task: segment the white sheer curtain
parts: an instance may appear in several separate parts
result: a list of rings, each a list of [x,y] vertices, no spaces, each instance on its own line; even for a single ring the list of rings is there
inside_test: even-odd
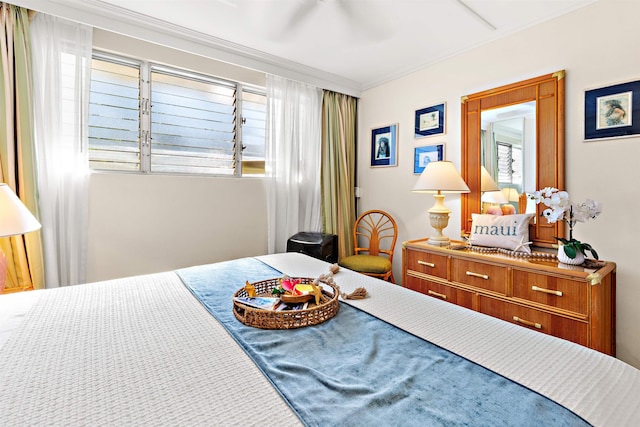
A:
[[[303,231],[321,231],[320,162],[321,164],[321,123],[322,89],[274,75],[267,75],[268,120],[266,160],[268,223],[268,253],[284,252],[286,248],[286,241],[293,234]]]
[[[89,171],[87,144],[87,126],[92,46],[92,28],[38,12],[31,24],[35,118],[35,136],[37,157],[39,202],[44,250],[45,280],[47,288],[83,283],[86,279],[86,258],[88,215],[88,193]]]

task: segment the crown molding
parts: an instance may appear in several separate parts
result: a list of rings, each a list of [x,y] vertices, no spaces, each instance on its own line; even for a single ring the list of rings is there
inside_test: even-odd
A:
[[[199,55],[269,74],[277,75],[327,89],[358,97],[362,91],[362,84],[346,78],[244,46],[216,37],[189,29],[97,0],[10,0],[16,5],[106,30]]]

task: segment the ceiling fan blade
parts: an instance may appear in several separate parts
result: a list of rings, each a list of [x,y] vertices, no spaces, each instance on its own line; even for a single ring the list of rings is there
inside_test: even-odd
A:
[[[287,24],[289,30],[293,30],[297,27],[310,15],[311,11],[317,4],[317,0],[300,0],[300,7],[296,8],[289,18]]]
[[[382,14],[379,14],[373,3],[367,4],[366,12],[359,6],[348,0],[337,0],[336,3],[348,20],[353,25],[353,29],[356,33],[360,33],[367,39],[373,41],[381,41],[391,37],[391,28],[388,26],[381,26],[377,24],[382,21]]]

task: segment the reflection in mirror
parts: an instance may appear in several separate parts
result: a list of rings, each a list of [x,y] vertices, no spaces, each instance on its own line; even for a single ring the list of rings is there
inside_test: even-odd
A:
[[[535,101],[497,108],[484,110],[481,113],[481,163],[504,194],[506,203],[514,205],[516,212],[535,212],[535,205],[519,206],[519,197],[522,193],[535,191],[536,139],[535,131],[536,120]]]

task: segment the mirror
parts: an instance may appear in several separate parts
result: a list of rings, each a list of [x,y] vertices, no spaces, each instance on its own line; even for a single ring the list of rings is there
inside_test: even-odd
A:
[[[472,192],[461,195],[462,233],[469,234],[472,222],[470,214],[481,212],[481,198],[480,185],[481,165],[486,168],[501,188],[513,188],[519,193],[517,210],[536,212],[535,219],[539,216],[543,207],[528,203],[526,193],[546,187],[564,188],[564,71],[553,73],[462,97],[462,176]],[[534,246],[549,247],[557,243],[555,236],[564,236],[564,223],[560,222],[550,224],[545,221],[533,221],[530,227],[530,238]]]
[[[536,115],[535,101],[481,111],[481,163],[502,192],[504,197],[501,203],[508,203],[514,206],[516,212],[522,213],[535,211],[535,204],[527,203],[520,203],[519,195],[523,193],[530,193],[536,190],[535,168],[527,165],[535,165],[536,161]]]

